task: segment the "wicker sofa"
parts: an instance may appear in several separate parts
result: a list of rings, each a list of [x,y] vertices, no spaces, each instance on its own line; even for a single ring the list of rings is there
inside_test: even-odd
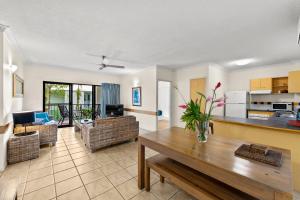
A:
[[[129,140],[133,139],[137,139],[139,132],[139,122],[137,121],[135,116],[124,116],[120,117],[103,119],[96,119],[93,126],[87,125],[83,125],[82,134],[83,140],[86,146],[91,152],[95,152],[95,151],[104,147],[123,142]]]
[[[27,132],[36,131],[40,132],[39,133],[39,135],[40,145],[49,144],[55,145],[57,141],[57,133],[58,125],[56,124],[51,124],[47,125],[37,125],[27,126],[26,129]],[[17,125],[16,125],[14,129],[14,134],[21,133],[25,132],[25,127]]]

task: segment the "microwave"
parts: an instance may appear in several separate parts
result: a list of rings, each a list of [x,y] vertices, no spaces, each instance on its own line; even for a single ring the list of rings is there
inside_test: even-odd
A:
[[[272,110],[277,111],[292,111],[293,109],[293,104],[291,103],[272,103]]]

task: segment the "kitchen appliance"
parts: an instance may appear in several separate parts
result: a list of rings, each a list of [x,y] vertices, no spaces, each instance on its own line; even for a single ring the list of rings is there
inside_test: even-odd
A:
[[[106,115],[109,117],[116,117],[123,116],[124,114],[124,108],[123,104],[107,104],[106,107]]]
[[[279,102],[281,103],[272,103],[272,110],[275,111],[293,111],[293,104],[291,103],[285,103],[281,102],[283,103]]]
[[[225,112],[225,116],[229,117],[246,118],[247,116],[247,110],[249,103],[249,93],[246,91],[229,91],[231,92],[226,92]]]

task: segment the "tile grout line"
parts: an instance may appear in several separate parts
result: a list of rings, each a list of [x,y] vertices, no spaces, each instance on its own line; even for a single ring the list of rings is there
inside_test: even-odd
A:
[[[72,160],[71,160],[73,163],[80,179],[85,190],[87,194],[89,199],[91,200],[90,194],[89,194],[85,185],[82,179],[75,163],[73,157],[72,157],[68,147],[66,143],[65,143],[65,139],[63,138],[65,144],[70,155]],[[75,130],[74,132],[74,136],[76,134]],[[79,187],[75,189],[81,188]],[[74,191],[72,190],[68,192]]]
[[[39,179],[39,178],[29,181],[28,182],[28,177],[31,165],[31,161],[33,160],[35,159],[33,159],[31,160],[30,159],[29,167],[27,171],[27,174],[25,184],[24,189],[21,200],[25,199],[24,198],[24,196],[37,191],[44,188],[51,186],[49,185],[48,185],[44,187],[40,188],[36,190],[34,190],[25,194],[26,186],[27,188],[27,183],[35,180]],[[52,167],[51,153],[50,151],[50,157],[51,165]],[[43,178],[47,176],[42,176],[44,177],[40,177]],[[37,169],[35,170],[39,170],[41,169]],[[46,175],[49,176],[51,175]]]
[[[53,161],[52,156],[52,152],[50,152],[51,156],[51,160],[52,166],[51,164],[52,168],[53,175],[54,181],[54,185],[55,195],[55,199],[57,199],[56,183],[55,175]],[[60,134],[61,136],[61,133]],[[65,143],[64,144],[65,146]]]
[[[116,187],[104,173],[104,177],[112,184],[113,188],[114,189],[118,192],[123,200],[125,200],[125,198],[123,196]],[[105,193],[105,192],[101,194],[100,194],[97,196],[95,197],[97,197]],[[119,185],[121,185],[120,183]]]
[[[25,191],[27,185],[27,181],[30,167],[31,161],[30,159],[28,170],[27,168],[26,178],[24,184],[25,184],[22,192],[21,199],[22,200],[23,200]]]

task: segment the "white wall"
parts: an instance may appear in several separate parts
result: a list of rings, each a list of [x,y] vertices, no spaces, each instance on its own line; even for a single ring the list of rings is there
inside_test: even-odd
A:
[[[163,119],[168,120],[170,119],[170,112],[171,106],[170,102],[171,98],[171,84],[170,82],[162,81],[158,81],[158,110],[161,110],[162,112],[162,116],[159,116],[159,119]]]
[[[121,101],[124,105],[125,108],[130,108],[140,110],[156,112],[157,110],[157,69],[155,65],[154,67],[150,67],[138,72],[133,74],[123,75],[121,79]],[[135,115],[140,124],[140,128],[151,131],[155,131],[157,128],[157,116],[145,114],[136,113],[132,112],[125,113],[131,115]],[[136,87],[141,85],[142,89],[142,106],[132,106],[132,87]]]
[[[16,49],[13,42],[7,34],[0,32],[0,82],[1,80],[0,89],[0,125],[12,122],[12,112],[22,111],[23,105],[23,98],[14,98],[12,92],[13,85],[12,84],[12,79],[13,73],[10,66],[13,64],[18,66],[18,70],[15,72],[19,77],[23,78],[23,63],[20,54]],[[9,137],[12,133],[12,126],[10,126],[8,130],[4,134],[0,134],[0,171],[4,170],[6,166],[7,142]]]
[[[174,85],[178,87],[178,89],[182,94],[185,100],[188,101],[190,98],[190,79],[201,78],[207,78],[208,76],[209,68],[209,64],[206,65],[189,67],[180,69],[177,69],[174,74]],[[172,99],[174,99],[174,102],[172,106],[172,112],[173,110],[172,118],[173,116],[172,124],[173,126],[184,127],[185,125],[180,119],[183,113],[183,109],[179,108],[178,106],[185,103],[184,101],[177,91],[173,88],[172,94]]]
[[[293,71],[300,70],[300,62],[296,62],[294,63],[285,63],[273,65],[255,67],[251,68],[235,70],[228,72],[228,84],[227,91],[238,90],[245,90],[250,91],[250,81],[251,79],[271,77],[284,77],[288,76],[288,71]],[[284,94],[282,95],[252,95],[252,101],[280,102],[284,101],[287,102],[294,102],[292,101],[300,102],[300,94]]]
[[[4,124],[3,119],[3,105],[2,107],[3,103],[3,71],[4,61],[3,63],[4,59],[4,45],[3,47],[4,40],[3,33],[0,28],[0,125],[3,125]]]
[[[26,66],[26,70],[24,70],[25,81],[24,104],[24,110],[42,110],[43,106],[43,81],[52,81],[73,83],[92,84],[99,85],[104,82],[111,83],[120,83],[120,76],[114,75],[104,74],[100,72],[98,73],[88,71],[64,68],[52,66],[40,65],[34,64],[36,65],[30,65]]]
[[[221,87],[217,90],[216,95],[217,93],[217,98],[223,97],[227,89],[228,82],[227,79],[227,72],[222,66],[214,64],[210,64],[209,66],[207,83],[207,95],[209,95],[211,96],[213,92],[212,91],[215,87],[218,82],[221,82]],[[214,109],[212,113],[214,115],[219,115],[223,116],[224,114],[224,107],[221,107]]]
[[[259,78],[274,77],[279,77],[288,76],[288,72],[291,71],[300,70],[300,62],[298,63],[285,63],[274,65],[262,66],[243,69],[233,70],[228,72],[228,90],[248,90],[249,92],[250,86],[250,80],[253,79]]]

